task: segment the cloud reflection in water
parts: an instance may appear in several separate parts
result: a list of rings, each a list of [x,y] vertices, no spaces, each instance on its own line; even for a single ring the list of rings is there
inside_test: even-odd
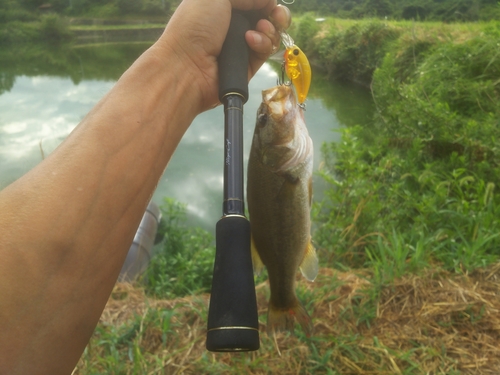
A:
[[[45,76],[30,77],[18,76],[12,89],[0,96],[0,189],[4,187],[28,171],[41,161],[40,142],[46,157],[66,137],[97,102],[114,85],[112,81],[83,80],[77,86],[68,78]],[[222,212],[224,122],[222,106],[198,115],[186,133],[160,181],[152,199],[160,205],[166,196],[174,198],[186,204],[190,221],[212,231]],[[323,141],[338,139],[338,135],[331,130],[340,126],[332,110],[323,107],[321,99],[310,98],[307,105],[306,120],[315,145],[315,166],[319,164],[320,146]],[[249,86],[249,99],[244,108],[244,137],[245,169],[250,148],[256,113],[261,101],[261,90],[276,85],[277,73],[266,63],[251,82]]]

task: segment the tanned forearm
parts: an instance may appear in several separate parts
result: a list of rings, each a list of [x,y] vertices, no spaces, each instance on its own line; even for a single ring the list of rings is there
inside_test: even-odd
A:
[[[61,374],[70,373],[93,331],[118,275],[135,232],[154,189],[176,146],[199,109],[187,107],[198,102],[185,74],[180,74],[185,68],[186,61],[180,61],[163,46],[146,52],[124,75],[59,148],[33,170],[5,189],[0,196],[0,210],[11,214],[0,216],[0,225],[3,234],[0,240],[0,272],[2,279],[0,286],[0,320],[3,324],[0,336],[0,374]]]
[[[70,374],[89,340],[116,280],[138,225],[159,179],[183,134],[196,115],[218,104],[218,72],[217,59],[227,32],[233,7],[243,10],[259,10],[263,18],[270,17],[282,31],[290,25],[290,12],[284,7],[276,7],[276,0],[183,0],[168,23],[166,30],[157,43],[142,55],[60,146],[34,169],[0,192],[0,375],[49,375]],[[249,47],[249,78],[253,75],[279,43],[279,32],[269,20],[261,19],[252,31],[245,33],[245,40]]]

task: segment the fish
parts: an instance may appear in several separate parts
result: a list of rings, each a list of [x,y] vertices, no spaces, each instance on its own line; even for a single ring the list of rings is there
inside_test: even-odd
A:
[[[294,44],[286,47],[284,55],[284,62],[286,74],[291,81],[297,92],[298,100],[298,104],[303,104],[307,97],[309,90],[312,77],[312,74],[310,65],[306,55],[299,47]]]
[[[294,89],[289,85],[279,85],[261,92],[263,100],[257,112],[257,117],[247,169],[247,204],[251,229],[251,245],[254,270],[258,273],[264,266],[267,268],[271,294],[269,302],[267,318],[267,333],[272,333],[285,330],[293,332],[296,320],[308,337],[312,334],[313,326],[311,318],[297,297],[295,290],[295,279],[299,268],[307,280],[314,281],[318,273],[318,258],[311,239],[311,223],[310,214],[312,199],[313,144],[306,127],[303,110],[298,104]]]

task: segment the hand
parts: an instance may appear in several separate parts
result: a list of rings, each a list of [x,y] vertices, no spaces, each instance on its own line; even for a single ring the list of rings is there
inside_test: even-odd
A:
[[[248,31],[245,36],[246,41],[250,48],[249,79],[253,76],[280,42],[280,37],[277,29],[286,29],[290,24],[291,16],[288,8],[276,5],[276,0],[220,0],[206,1],[184,0],[180,5],[169,22],[165,31],[155,47],[168,50],[169,55],[182,61],[186,72],[191,78],[194,90],[199,93],[196,107],[200,113],[219,104],[218,95],[218,73],[217,60],[229,27],[232,7],[242,10],[258,10],[263,18],[256,24],[256,30]],[[275,25],[270,22],[267,18],[272,19]]]

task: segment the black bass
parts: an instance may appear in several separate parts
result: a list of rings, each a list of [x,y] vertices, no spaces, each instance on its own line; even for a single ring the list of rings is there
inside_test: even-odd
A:
[[[313,326],[310,316],[298,300],[295,291],[295,278],[299,268],[308,280],[313,281],[318,274],[318,259],[314,248],[311,243],[310,229],[311,225],[310,215],[312,195],[313,145],[305,124],[303,110],[298,104],[293,88],[288,85],[279,85],[262,92],[263,101],[258,110],[256,123],[248,165],[247,196],[252,238],[252,256],[256,272],[265,265],[268,271],[271,293],[268,310],[267,325],[268,333],[284,330],[293,331],[295,319],[299,322],[306,334],[311,335]]]

